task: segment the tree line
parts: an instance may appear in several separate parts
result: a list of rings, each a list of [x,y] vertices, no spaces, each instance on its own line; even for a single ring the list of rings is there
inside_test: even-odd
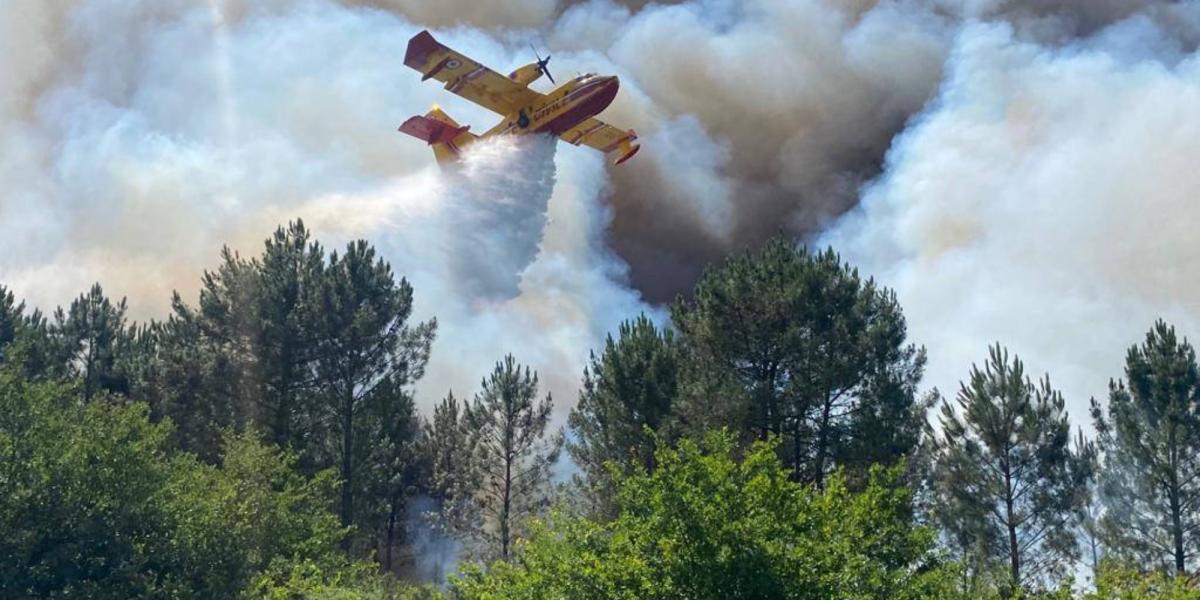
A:
[[[1072,597],[1074,579],[1083,571],[1095,597],[1195,597],[1191,582],[1200,532],[1200,376],[1193,347],[1162,321],[1128,352],[1124,377],[1110,383],[1107,402],[1092,401],[1093,436],[1072,428],[1061,392],[997,343],[951,398],[919,390],[927,353],[910,341],[896,294],[858,273],[832,250],[813,251],[780,238],[707,269],[691,293],[669,305],[669,324],[634,315],[592,353],[564,430],[551,423],[554,398],[542,392],[538,374],[514,355],[502,356],[469,398],[447,393],[427,415],[418,414],[414,389],[436,347],[437,322],[413,319],[414,290],[363,240],[327,251],[298,220],[274,232],[256,257],[223,250],[217,269],[204,273],[195,305],[175,293],[166,319],[132,324],[124,300],[109,298],[98,283],[65,307],[44,315],[0,288],[0,512],[8,536],[0,544],[0,591],[6,596],[362,596],[731,598]],[[430,528],[457,541],[469,565],[441,591],[406,584],[416,528]],[[555,469],[573,471],[569,481],[555,480]]]

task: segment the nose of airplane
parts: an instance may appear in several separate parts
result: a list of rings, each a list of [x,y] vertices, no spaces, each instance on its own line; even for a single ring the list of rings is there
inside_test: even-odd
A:
[[[595,114],[607,107],[615,98],[618,92],[619,86],[619,80],[617,76],[606,76],[601,78],[601,82],[596,86],[594,94],[592,95],[593,103],[598,109],[591,114]]]

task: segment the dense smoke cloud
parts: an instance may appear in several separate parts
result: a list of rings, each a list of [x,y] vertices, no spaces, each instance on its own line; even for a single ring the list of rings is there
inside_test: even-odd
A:
[[[889,0],[810,0],[783,2],[777,0],[661,2],[593,0],[557,3],[518,3],[495,15],[499,3],[482,3],[471,11],[447,2],[435,10],[402,2],[374,2],[420,22],[459,23],[486,28],[519,46],[514,26],[529,26],[526,38],[545,40],[562,66],[622,74],[625,88],[611,112],[613,119],[635,127],[648,139],[641,159],[614,173],[616,213],[609,240],[632,268],[633,283],[653,300],[666,300],[689,287],[702,267],[731,251],[751,246],[780,231],[803,237],[811,236],[856,203],[860,186],[876,175],[891,140],[936,90],[954,37],[966,21],[989,20],[1010,23],[1022,38],[1049,45],[1069,43],[1136,14],[1180,24],[1173,38],[1194,37],[1194,26],[1172,4],[1150,0]],[[523,20],[552,11],[556,19]]]
[[[1193,167],[1200,154],[1200,56],[1163,52],[1159,61],[1121,52],[1166,39],[1161,27],[1140,19],[1106,32],[1102,38],[1052,50],[1016,39],[1010,26],[976,25],[960,35],[941,94],[926,115],[898,141],[889,155],[886,175],[867,191],[860,207],[821,240],[841,249],[846,257],[896,289],[917,338],[931,347],[930,381],[947,387],[985,357],[985,344],[1001,340],[1023,356],[1033,374],[1049,371],[1055,383],[1066,390],[1070,412],[1082,423],[1089,395],[1105,397],[1107,378],[1121,376],[1125,349],[1138,342],[1156,318],[1165,317],[1194,339],[1200,334],[1200,250],[1193,229],[1200,216],[1200,173]]]
[[[420,316],[438,315],[443,322],[424,402],[451,387],[464,396],[500,353],[510,350],[548,376],[562,407],[570,403],[585,353],[619,320],[688,288],[703,265],[778,232],[829,242],[901,292],[917,341],[930,345],[931,383],[949,389],[990,340],[999,339],[1067,384],[1074,407],[1118,371],[1120,352],[1160,313],[1191,329],[1197,307],[1187,303],[1191,245],[1178,230],[1190,217],[1188,164],[1198,156],[1188,129],[1200,18],[1198,4],[1147,0],[766,0],[435,2],[405,0],[8,0],[0,12],[0,280],[43,308],[66,302],[94,279],[129,299],[138,318],[162,315],[171,289],[193,298],[202,268],[211,267],[222,243],[253,254],[271,228],[302,216],[330,246],[353,236],[369,236],[416,285]],[[492,161],[457,188],[440,176],[425,145],[395,133],[397,123],[436,102],[479,131],[496,118],[416,76],[400,63],[409,36],[433,26],[441,40],[503,71],[531,60],[530,43],[555,55],[551,67],[560,80],[582,70],[618,74],[623,90],[604,118],[642,134],[644,151],[624,167],[606,171],[595,152],[559,145],[551,171],[497,179],[507,161],[538,160],[539,148],[492,148]],[[528,201],[512,212],[470,200],[497,188]]]

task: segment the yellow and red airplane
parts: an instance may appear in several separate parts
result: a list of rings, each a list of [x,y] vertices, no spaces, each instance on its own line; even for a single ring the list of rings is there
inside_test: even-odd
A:
[[[469,133],[470,126],[461,126],[435,106],[427,115],[410,117],[398,130],[431,144],[439,164],[458,159],[463,148],[480,139],[496,135],[550,133],[574,145],[583,144],[602,151],[616,164],[621,164],[634,156],[641,147],[632,143],[638,138],[634,130],[621,130],[594,118],[612,102],[618,92],[619,82],[616,76],[581,75],[545,95],[527,87],[543,75],[555,83],[547,68],[550,56],[520,68],[506,77],[441,44],[426,30],[409,40],[404,64],[424,74],[422,80],[434,79],[445,83],[445,89],[505,117],[500,123],[481,135]]]

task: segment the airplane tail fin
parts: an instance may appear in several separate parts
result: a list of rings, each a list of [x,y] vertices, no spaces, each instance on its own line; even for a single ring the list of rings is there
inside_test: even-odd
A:
[[[413,116],[400,126],[399,131],[427,142],[433,149],[436,158],[440,164],[455,161],[459,158],[463,148],[479,138],[475,135],[469,132],[470,126],[461,126],[439,108],[435,107],[424,116]]]

